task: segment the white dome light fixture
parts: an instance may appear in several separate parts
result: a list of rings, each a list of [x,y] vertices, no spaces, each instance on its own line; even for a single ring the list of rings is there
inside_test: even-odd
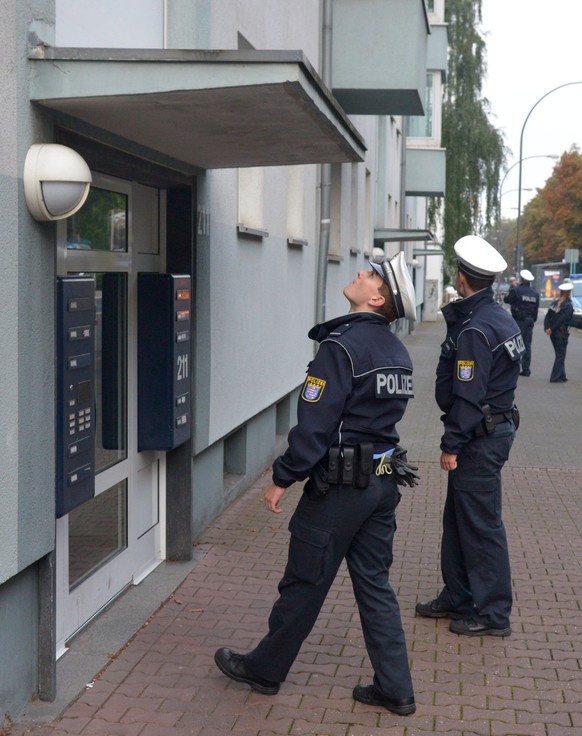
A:
[[[90,169],[84,159],[74,149],[58,144],[33,144],[27,154],[24,167],[24,189],[27,206],[33,218],[39,221],[53,221],[67,218],[79,210],[86,201],[92,180]]]

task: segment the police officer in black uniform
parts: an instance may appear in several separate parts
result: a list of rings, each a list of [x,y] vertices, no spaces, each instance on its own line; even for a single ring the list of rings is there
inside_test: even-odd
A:
[[[442,308],[448,329],[437,368],[436,401],[443,413],[444,432],[441,442],[441,469],[448,471],[448,485],[443,517],[443,533],[441,545],[441,568],[444,586],[436,599],[416,605],[416,615],[434,618],[451,618],[450,631],[470,636],[492,635],[504,637],[510,635],[510,617],[512,598],[509,557],[506,534],[501,515],[501,470],[508,457],[515,433],[514,393],[519,375],[521,356],[524,350],[522,336],[513,318],[493,297],[492,284],[496,274],[502,272],[508,264],[489,243],[475,236],[465,236],[454,245],[458,263],[457,288],[463,298]]]
[[[265,695],[276,694],[317,618],[342,561],[346,561],[362,623],[364,638],[374,672],[373,684],[355,686],[354,699],[406,716],[416,709],[398,601],[388,579],[393,556],[392,545],[396,528],[395,511],[400,498],[399,484],[414,485],[416,468],[406,464],[396,427],[413,395],[412,364],[406,348],[390,330],[390,322],[401,317],[415,320],[415,294],[402,252],[394,258],[360,273],[343,291],[351,306],[349,314],[313,327],[308,336],[319,343],[318,353],[310,365],[298,402],[298,424],[289,432],[287,451],[273,463],[273,482],[264,493],[264,506],[274,513],[282,511],[278,503],[289,486],[308,477],[303,494],[288,526],[291,533],[287,566],[279,586],[279,596],[269,617],[269,631],[252,651],[243,655],[221,647],[214,656],[218,668],[231,679],[248,684]]]
[[[573,306],[570,295],[573,288],[571,281],[565,280],[559,287],[559,298],[553,301],[546,313],[544,320],[544,330],[551,340],[555,354],[555,358],[550,377],[550,382],[555,383],[567,382],[565,367],[565,361],[569,336],[569,327],[573,314]]]
[[[522,334],[525,350],[521,363],[521,376],[531,376],[531,348],[534,325],[537,319],[540,299],[539,293],[533,288],[532,284],[535,278],[529,270],[525,269],[520,272],[520,284],[509,291],[504,298],[504,302],[510,305],[511,312]]]

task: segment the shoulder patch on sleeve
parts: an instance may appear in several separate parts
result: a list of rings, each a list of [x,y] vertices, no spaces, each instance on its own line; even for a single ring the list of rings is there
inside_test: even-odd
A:
[[[308,376],[305,381],[303,389],[301,394],[301,398],[306,401],[312,403],[319,401],[326,385],[326,381],[312,376]]]
[[[469,381],[473,380],[475,371],[475,361],[469,361],[457,360],[457,376],[458,380],[463,381]]]
[[[525,345],[521,333],[519,333],[508,340],[504,342],[504,347],[512,361],[517,361],[525,351]]]

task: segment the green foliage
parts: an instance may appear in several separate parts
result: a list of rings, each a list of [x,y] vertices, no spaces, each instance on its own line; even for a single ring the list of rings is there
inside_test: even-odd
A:
[[[523,251],[526,261],[531,264],[557,262],[563,260],[565,249],[582,248],[582,156],[577,148],[573,147],[569,152],[563,154],[543,188],[538,190],[537,194],[525,207],[522,216],[522,233]]]
[[[484,40],[477,29],[481,18],[481,0],[447,0],[446,7],[449,48],[448,77],[443,110],[443,145],[447,150],[446,195],[444,204],[445,252],[449,266],[454,260],[453,244],[461,237],[468,234],[482,234],[494,221],[498,206],[499,173],[505,158],[505,148],[501,134],[490,123],[487,116],[489,103],[482,95],[482,83],[486,70]]]

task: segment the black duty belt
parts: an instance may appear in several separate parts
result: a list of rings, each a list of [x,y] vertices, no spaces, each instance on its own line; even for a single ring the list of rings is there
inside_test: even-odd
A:
[[[475,428],[472,433],[475,438],[483,437],[493,432],[495,426],[505,422],[514,420],[514,410],[509,410],[504,412],[490,414],[487,418],[483,418]]]

